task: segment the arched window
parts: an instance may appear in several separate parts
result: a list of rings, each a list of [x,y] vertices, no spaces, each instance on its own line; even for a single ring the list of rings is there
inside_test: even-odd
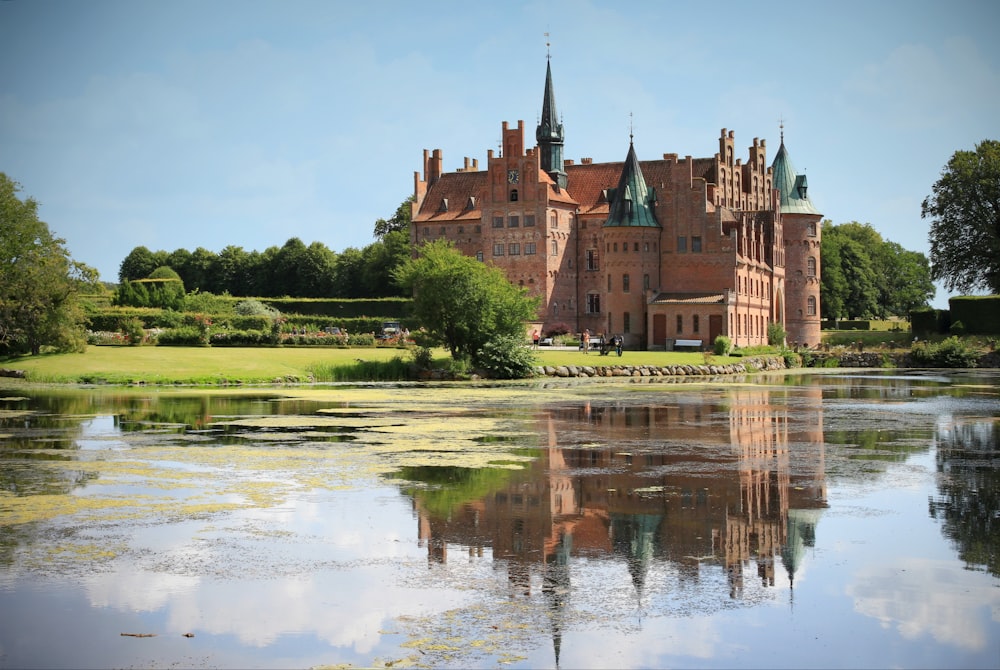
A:
[[[514,202],[518,201],[518,193],[517,189],[512,189],[510,192],[510,202]]]
[[[815,316],[817,312],[817,302],[815,296],[809,296],[807,299],[807,314],[810,316]]]
[[[807,275],[811,277],[816,277],[816,261],[815,257],[809,257],[807,260]]]

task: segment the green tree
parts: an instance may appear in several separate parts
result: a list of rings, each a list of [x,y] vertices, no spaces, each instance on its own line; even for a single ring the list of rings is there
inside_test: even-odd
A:
[[[364,281],[364,259],[362,251],[354,247],[348,247],[338,254],[334,267],[334,277],[332,289],[332,296],[342,298],[355,298],[366,297],[363,289]]]
[[[136,246],[122,261],[119,268],[118,278],[120,282],[142,279],[148,277],[151,272],[160,266],[170,264],[166,258],[158,258],[163,252],[152,253],[146,246]],[[175,270],[181,271],[175,266]]]
[[[824,318],[837,319],[846,317],[867,318],[886,318],[892,316],[905,316],[913,309],[927,305],[935,291],[926,257],[922,254],[905,250],[899,244],[887,241],[869,224],[851,222],[835,226],[826,220],[823,224],[821,301]]]
[[[411,223],[413,196],[410,196],[401,203],[392,217],[388,220],[379,218],[374,225],[374,237],[382,239],[388,234],[395,231],[400,231],[405,233],[409,238],[409,228]]]
[[[413,293],[413,313],[420,325],[449,349],[453,358],[476,361],[482,357],[486,343],[507,337],[511,341],[523,342],[526,322],[537,316],[538,299],[529,295],[525,289],[512,285],[500,269],[464,255],[444,239],[419,246],[417,257],[410,259],[395,272],[396,281]]]
[[[892,242],[885,242],[880,249],[879,258],[879,270],[883,277],[884,292],[880,300],[883,316],[893,316],[906,317],[911,311],[927,306],[937,291],[931,278],[931,269],[927,257],[922,253],[905,250],[899,244]]]
[[[402,296],[403,293],[393,277],[395,270],[410,259],[412,255],[408,231],[395,230],[387,233],[379,240],[366,247],[362,252],[362,278],[366,297],[387,297]]]
[[[97,284],[97,270],[72,260],[65,246],[65,241],[52,235],[47,225],[38,219],[36,201],[30,197],[22,201],[17,194],[21,187],[4,173],[0,173],[0,352],[12,354],[29,352],[37,356],[43,346],[52,346],[61,351],[80,350],[85,346],[84,316],[78,300],[81,287]]]
[[[977,145],[975,151],[956,151],[945,167],[940,178],[932,187],[932,194],[923,200],[921,214],[922,218],[930,219],[930,256],[933,279],[943,281],[946,289],[964,292],[986,290],[996,294],[1000,293],[1000,141],[984,140]]]

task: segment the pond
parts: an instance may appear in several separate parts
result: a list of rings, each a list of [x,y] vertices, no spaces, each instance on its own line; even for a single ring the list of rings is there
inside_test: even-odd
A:
[[[393,667],[465,668],[852,667],[996,668],[1000,659],[1000,372],[830,371],[824,374],[747,377],[711,384],[658,380],[550,380],[500,384],[365,385],[209,390],[5,387],[0,394],[0,667],[36,668]]]

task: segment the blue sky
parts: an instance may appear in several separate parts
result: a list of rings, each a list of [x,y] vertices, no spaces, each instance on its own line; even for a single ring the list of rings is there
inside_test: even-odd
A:
[[[566,127],[566,158],[616,162],[626,156],[631,126],[640,160],[672,153],[702,157],[716,153],[721,128],[733,129],[741,158],[756,136],[767,141],[769,162],[779,146],[779,118],[794,167],[808,175],[812,201],[833,223],[868,222],[887,239],[928,255],[928,222],[920,218],[920,205],[953,152],[1000,136],[1000,3],[991,1],[794,3],[553,1],[466,2],[144,1],[0,1],[0,168],[40,203],[40,214],[78,260],[98,268],[104,280],[115,281],[120,261],[135,247],[218,251],[230,244],[261,251],[295,237],[339,250],[370,244],[375,219],[390,216],[411,191],[425,149],[443,149],[446,171],[498,147],[501,123],[525,120],[530,142],[541,109],[548,38],[559,113]],[[945,307],[947,295],[940,289],[934,304]]]

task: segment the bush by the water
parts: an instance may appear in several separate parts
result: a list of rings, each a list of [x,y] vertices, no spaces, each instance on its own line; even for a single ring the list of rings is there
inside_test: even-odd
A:
[[[489,377],[499,379],[518,379],[530,377],[534,374],[535,357],[532,351],[524,346],[519,338],[504,335],[495,337],[486,343],[476,355],[474,362],[475,366],[485,372]]]
[[[953,368],[975,368],[980,355],[978,351],[970,347],[968,343],[957,337],[953,336],[937,343],[928,341],[918,341],[912,347],[910,353],[912,359],[916,364],[930,367]]]

